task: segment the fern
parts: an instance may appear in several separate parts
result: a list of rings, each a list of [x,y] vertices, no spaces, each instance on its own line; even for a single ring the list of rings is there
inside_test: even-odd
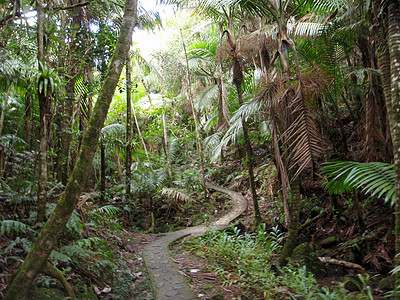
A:
[[[49,258],[54,265],[56,265],[59,263],[57,262],[71,263],[72,261],[71,257],[68,255],[64,253],[54,250],[51,253]]]
[[[91,252],[85,249],[81,246],[79,244],[79,240],[78,242],[77,240],[76,245],[69,245],[63,246],[60,250],[60,252],[68,256],[73,260],[79,259],[80,258],[84,259],[89,257]]]
[[[90,238],[83,239],[76,241],[76,245],[81,248],[87,248],[98,247],[98,246],[106,244],[106,241],[103,240],[98,237],[88,237]]]
[[[92,214],[103,215],[110,217],[110,218],[115,216],[119,211],[119,208],[112,205],[106,205],[101,207],[100,207],[94,210]]]
[[[335,194],[351,191],[353,189],[358,189],[363,193],[378,197],[379,198],[384,197],[385,202],[390,201],[392,207],[395,203],[396,198],[395,193],[395,178],[394,165],[380,162],[374,162],[364,163],[348,161],[339,161],[333,162],[324,163],[322,168],[323,174],[327,176],[329,180],[324,188]]]
[[[23,238],[17,237],[15,240],[10,242],[10,243],[4,251],[5,253],[9,251],[19,245],[21,245],[22,249],[27,253],[31,250],[32,244],[33,243],[26,238]]]
[[[4,235],[4,234],[9,235],[13,232],[17,233],[18,234],[21,232],[25,233],[28,231],[32,231],[32,230],[29,225],[27,225],[19,221],[11,220],[5,220],[1,221],[1,234]]]
[[[83,223],[79,214],[76,210],[74,210],[69,220],[68,221],[66,228],[71,232],[74,232],[79,234],[81,229],[83,228]],[[49,217],[51,213],[52,213],[56,206],[56,203],[47,203],[47,208],[46,213],[47,217]]]

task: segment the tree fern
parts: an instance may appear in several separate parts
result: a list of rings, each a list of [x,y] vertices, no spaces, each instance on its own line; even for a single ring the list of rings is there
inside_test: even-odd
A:
[[[323,173],[329,180],[325,187],[331,192],[335,194],[351,191],[353,189],[357,189],[366,194],[380,198],[384,198],[385,202],[391,201],[390,202],[393,207],[395,200],[395,178],[394,165],[380,162],[374,162],[364,163],[348,161],[338,161],[336,162],[328,162],[323,164]]]

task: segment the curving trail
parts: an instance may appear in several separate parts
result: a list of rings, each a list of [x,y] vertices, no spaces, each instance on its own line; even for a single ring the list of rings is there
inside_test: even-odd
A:
[[[177,300],[185,300],[196,299],[196,297],[190,288],[185,278],[180,274],[176,265],[171,258],[168,247],[171,242],[185,236],[192,235],[194,236],[204,234],[210,228],[203,225],[192,227],[174,232],[168,233],[163,237],[151,243],[144,248],[143,255],[144,260],[147,267],[154,291],[156,300],[172,299]],[[207,182],[206,187],[213,189],[229,195],[233,201],[233,206],[230,212],[220,218],[210,226],[222,228],[225,227],[233,220],[241,215],[247,209],[247,202],[241,194],[224,188],[219,187]]]

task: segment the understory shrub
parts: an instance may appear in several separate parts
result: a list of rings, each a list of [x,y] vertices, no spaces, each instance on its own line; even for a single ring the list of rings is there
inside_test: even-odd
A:
[[[210,261],[210,268],[219,275],[223,286],[233,286],[241,289],[243,296],[252,299],[277,299],[290,298],[313,299],[345,299],[345,293],[342,288],[332,292],[327,288],[320,289],[319,285],[311,272],[307,271],[305,267],[298,267],[291,265],[280,268],[276,263],[283,236],[275,226],[270,233],[266,233],[264,225],[253,234],[243,233],[235,227],[231,227],[222,231],[212,230],[202,237],[193,238],[185,246],[198,255]]]

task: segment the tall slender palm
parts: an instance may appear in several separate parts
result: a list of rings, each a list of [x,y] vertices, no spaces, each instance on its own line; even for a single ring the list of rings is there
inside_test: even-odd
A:
[[[272,123],[277,127],[273,132],[281,132],[281,137],[283,152],[286,157],[286,163],[282,162],[278,147],[276,147],[277,166],[281,174],[282,184],[287,189],[288,179],[287,173],[290,179],[290,214],[288,238],[280,255],[280,263],[285,264],[297,243],[299,215],[301,210],[300,201],[300,193],[298,176],[309,167],[313,168],[314,161],[322,149],[317,125],[305,95],[303,79],[300,69],[296,46],[288,31],[289,22],[304,6],[308,5],[308,1],[285,1],[281,0],[271,1],[262,1],[252,0],[246,1],[239,0],[231,2],[238,5],[243,10],[249,13],[254,13],[262,18],[270,18],[276,27],[276,37],[278,41],[278,46],[272,59],[265,68],[264,77],[272,67],[278,57],[283,68],[284,81],[288,87],[283,89],[283,93],[280,97],[279,106],[271,105],[270,116],[274,119],[277,112],[282,116]],[[293,61],[296,76],[292,79],[291,69],[287,54],[290,47],[292,49]],[[267,82],[268,78],[263,81]]]

